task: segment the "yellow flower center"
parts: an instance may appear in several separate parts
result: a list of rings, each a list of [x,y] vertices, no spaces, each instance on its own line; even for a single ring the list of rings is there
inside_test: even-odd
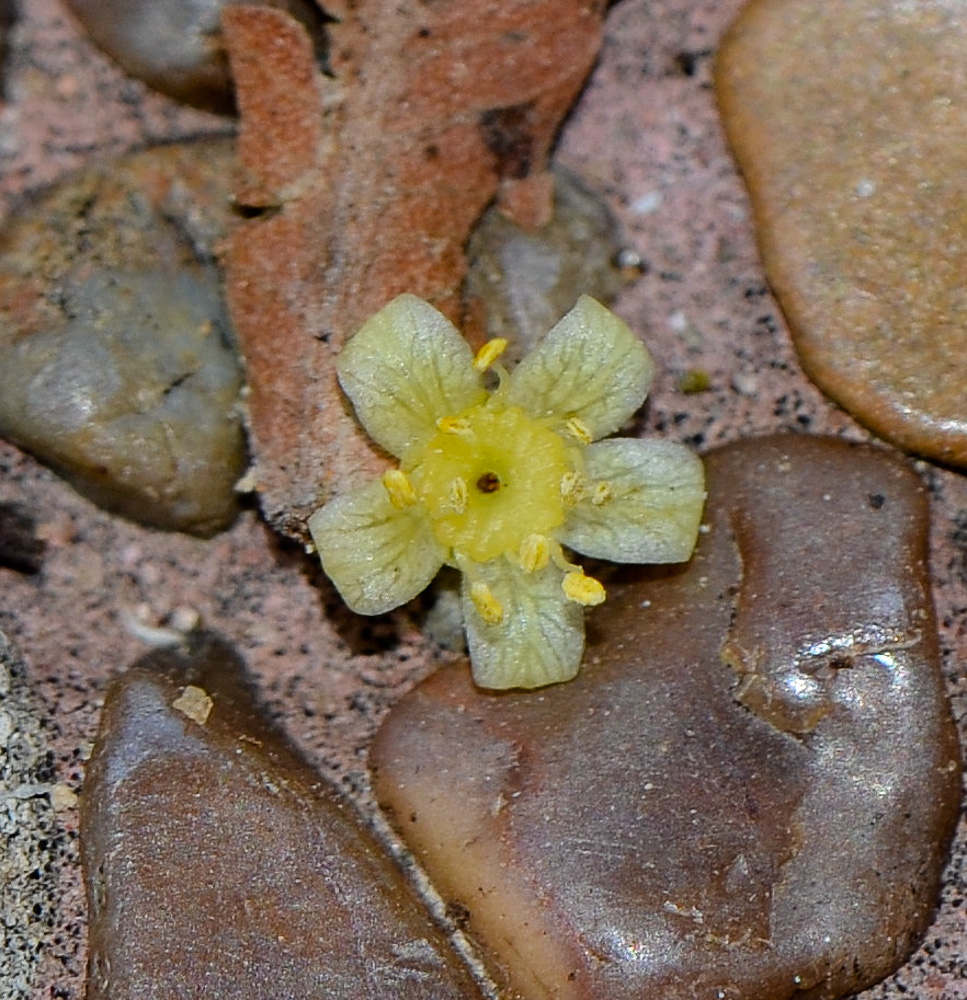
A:
[[[561,480],[574,469],[568,453],[572,450],[559,435],[518,407],[496,408],[491,401],[439,421],[440,433],[432,439],[410,474],[416,496],[425,508],[437,540],[456,554],[482,563],[507,553],[518,554],[525,543],[525,550],[532,545],[532,536],[548,536],[563,523],[565,512]]]

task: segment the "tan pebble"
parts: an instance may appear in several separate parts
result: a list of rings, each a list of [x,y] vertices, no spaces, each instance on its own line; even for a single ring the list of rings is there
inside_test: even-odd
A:
[[[723,42],[717,66],[716,86],[730,143],[750,188],[765,270],[788,320],[806,373],[829,395],[865,425],[901,447],[937,460],[967,468],[967,306],[963,294],[963,276],[967,270],[967,223],[959,179],[967,172],[967,94],[962,75],[967,56],[967,6],[956,3],[905,4],[867,0],[831,5],[802,4],[796,0],[756,0],[744,10]]]
[[[213,702],[211,698],[202,688],[192,685],[187,685],[180,694],[172,703],[172,708],[201,725],[206,724],[213,708]]]

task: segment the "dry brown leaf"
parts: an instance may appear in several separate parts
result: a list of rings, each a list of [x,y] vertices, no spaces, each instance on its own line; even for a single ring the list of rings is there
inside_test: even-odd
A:
[[[465,272],[464,243],[479,214],[496,195],[519,223],[538,225],[551,211],[547,157],[558,126],[597,56],[604,5],[600,0],[515,0],[484,6],[473,0],[392,6],[368,0],[327,11],[339,20],[331,26],[331,79],[321,75],[306,30],[281,10],[245,5],[225,8],[224,23],[242,121],[240,150],[249,178],[238,200],[259,213],[235,231],[226,249],[230,306],[249,369],[248,409],[257,487],[270,522],[287,534],[304,539],[306,517],[334,492],[379,469],[383,461],[358,427],[334,379],[333,356],[367,317],[403,290],[424,296],[456,320],[460,319],[459,287]]]

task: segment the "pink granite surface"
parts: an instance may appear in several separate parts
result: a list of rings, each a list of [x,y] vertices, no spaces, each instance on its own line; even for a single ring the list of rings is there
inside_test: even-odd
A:
[[[162,626],[180,609],[195,609],[205,624],[231,639],[250,663],[268,702],[306,753],[372,815],[365,756],[376,725],[398,696],[431,670],[456,663],[421,634],[411,608],[371,622],[348,615],[317,569],[296,549],[280,542],[249,511],[229,533],[207,542],[145,530],[111,517],[82,500],[47,470],[9,446],[0,443],[0,499],[22,502],[36,512],[49,543],[44,568],[35,578],[0,569],[0,621],[27,657],[32,679],[59,725],[55,749],[60,780],[78,792],[106,683],[145,650],[137,625]],[[768,430],[838,434],[861,440],[868,435],[805,381],[758,263],[745,192],[726,149],[711,90],[710,66],[719,36],[739,8],[739,0],[622,0],[609,14],[603,57],[561,140],[559,157],[597,185],[627,228],[628,243],[644,260],[645,274],[616,307],[635,328],[642,329],[661,369],[646,415],[648,428],[702,448]],[[0,110],[0,197],[5,212],[18,194],[53,179],[97,154],[116,153],[147,142],[226,128],[223,121],[177,107],[128,80],[83,39],[57,0],[24,0],[7,72],[7,101]],[[925,464],[920,468],[932,491],[934,516],[933,557],[941,637],[954,711],[963,732],[967,693],[962,666],[967,650],[967,479]],[[866,996],[967,999],[967,828],[962,822],[938,918],[924,946],[895,977]],[[76,849],[77,810],[68,805],[61,814],[67,847],[60,873],[63,904],[50,942],[36,996],[78,999],[83,995],[84,909]],[[687,396],[676,389],[680,376],[695,368],[709,373],[711,389]]]

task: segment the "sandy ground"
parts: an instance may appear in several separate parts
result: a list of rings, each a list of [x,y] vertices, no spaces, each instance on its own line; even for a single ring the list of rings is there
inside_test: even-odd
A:
[[[194,609],[206,625],[229,637],[247,659],[270,707],[311,759],[372,814],[366,767],[367,746],[384,712],[427,672],[454,660],[424,637],[412,607],[370,622],[348,615],[316,567],[298,549],[275,538],[252,509],[228,532],[208,542],[149,531],[102,513],[30,458],[0,442],[0,499],[25,503],[37,516],[49,545],[41,574],[26,577],[0,568],[0,616],[25,655],[32,681],[56,724],[55,752],[58,780],[78,792],[106,684],[145,650],[138,625],[163,626],[181,609]],[[868,437],[803,377],[758,262],[745,192],[725,146],[711,87],[711,65],[719,36],[739,8],[739,0],[624,0],[612,9],[600,64],[563,134],[558,155],[599,189],[626,227],[627,242],[643,259],[646,273],[618,302],[618,311],[645,336],[661,370],[646,415],[647,428],[702,449],[752,434],[775,430]],[[179,108],[128,80],[82,38],[58,0],[24,0],[7,73],[6,101],[0,110],[0,201],[5,212],[20,193],[54,180],[94,156],[116,153],[160,139],[226,130],[221,120]],[[933,503],[933,563],[946,677],[961,728],[967,696],[961,665],[967,649],[967,478],[922,463]],[[938,918],[924,946],[894,978],[867,994],[875,997],[967,998],[964,856],[967,830],[962,822]],[[35,996],[77,999],[84,995],[84,910],[77,853],[75,808],[63,797],[59,911]],[[711,388],[688,396],[676,389],[681,376],[694,368],[709,373]]]

